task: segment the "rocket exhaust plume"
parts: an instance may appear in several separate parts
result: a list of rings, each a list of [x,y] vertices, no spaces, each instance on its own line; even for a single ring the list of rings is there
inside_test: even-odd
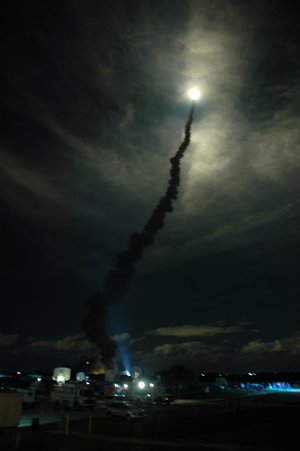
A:
[[[195,106],[195,102],[192,102],[191,109],[185,127],[185,133],[184,138],[176,153],[170,160],[171,165],[168,186],[165,192],[154,209],[150,218],[143,228],[141,232],[133,233],[129,238],[127,249],[121,252],[117,255],[116,262],[114,266],[107,274],[104,280],[102,291],[96,293],[87,300],[86,305],[86,313],[81,322],[81,326],[90,342],[95,343],[101,353],[102,361],[107,368],[111,367],[112,360],[115,354],[116,346],[115,342],[110,338],[108,328],[108,307],[119,302],[127,289],[134,273],[136,262],[141,259],[144,249],[151,245],[158,230],[164,226],[164,220],[167,213],[173,211],[173,203],[177,198],[180,181],[180,161],[183,156],[190,142],[191,128]]]

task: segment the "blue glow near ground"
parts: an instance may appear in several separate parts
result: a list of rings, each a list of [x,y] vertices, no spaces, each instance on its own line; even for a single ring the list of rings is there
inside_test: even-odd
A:
[[[275,388],[269,390],[272,391],[276,392],[293,393],[300,393],[300,388],[287,388],[283,389],[281,388],[275,389],[277,388],[273,389]]]

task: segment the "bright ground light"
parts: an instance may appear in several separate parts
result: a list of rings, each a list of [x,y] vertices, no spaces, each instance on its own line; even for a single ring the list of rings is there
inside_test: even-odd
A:
[[[200,92],[199,89],[195,88],[190,88],[192,89],[189,89],[187,93],[189,98],[194,101],[199,100],[200,96]]]

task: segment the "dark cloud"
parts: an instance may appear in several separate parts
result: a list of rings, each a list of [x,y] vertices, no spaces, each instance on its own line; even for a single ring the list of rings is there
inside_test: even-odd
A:
[[[269,353],[278,353],[295,355],[300,353],[300,334],[297,333],[290,336],[281,338],[276,338],[271,341],[264,341],[259,339],[250,341],[242,347],[240,351],[245,354],[251,355],[255,355],[259,354],[261,355],[265,355]]]
[[[0,347],[3,348],[9,347],[13,345],[17,342],[19,341],[19,335],[17,334],[0,334]]]
[[[184,325],[180,326],[166,327],[161,327],[157,329],[151,331],[147,331],[146,334],[151,335],[163,336],[184,337],[203,337],[207,336],[208,337],[218,335],[228,334],[232,334],[243,331],[241,325],[233,326],[206,325],[205,325]]]
[[[94,351],[89,341],[83,338],[80,334],[77,334],[73,336],[67,336],[60,339],[51,341],[49,340],[34,340],[28,345],[32,348],[51,349],[61,351],[68,351],[85,352],[89,352]]]

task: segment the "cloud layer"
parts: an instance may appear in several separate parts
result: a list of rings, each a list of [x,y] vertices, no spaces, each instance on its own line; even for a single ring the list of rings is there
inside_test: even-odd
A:
[[[4,348],[9,347],[15,344],[19,341],[19,335],[17,334],[0,334],[0,348]]]
[[[183,326],[165,327],[161,327],[151,331],[146,332],[146,334],[151,335],[163,336],[184,337],[212,337],[218,335],[229,334],[233,334],[241,331],[242,330],[241,326],[228,326],[206,325],[181,325]]]

